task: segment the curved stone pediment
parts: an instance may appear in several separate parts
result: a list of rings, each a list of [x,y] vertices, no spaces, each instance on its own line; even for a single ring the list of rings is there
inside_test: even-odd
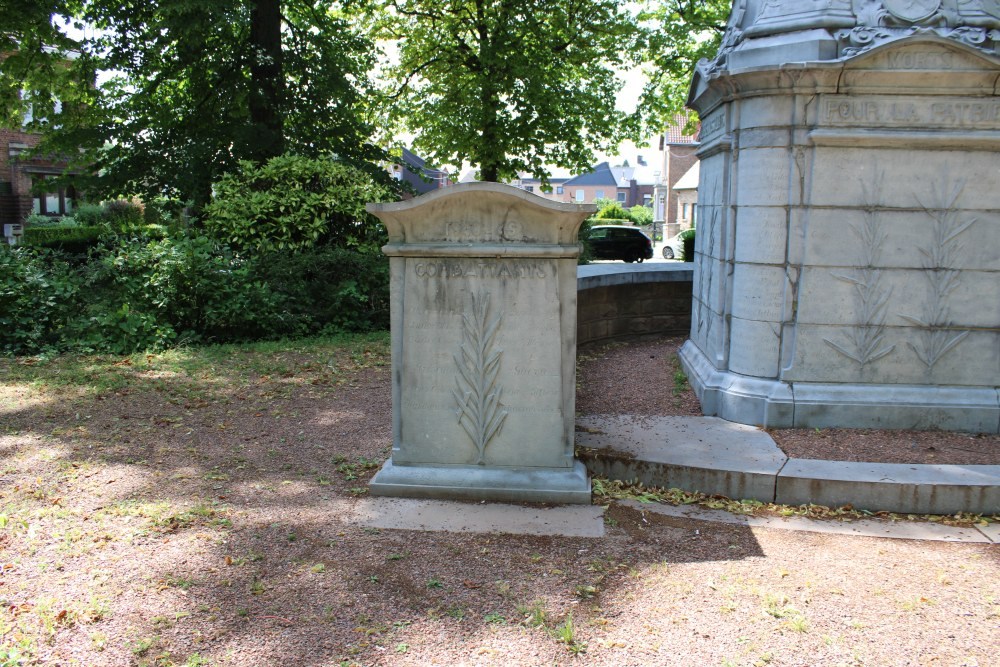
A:
[[[1000,37],[1000,0],[736,0],[719,54],[713,61],[703,61],[699,67],[699,75],[704,76],[720,70],[732,70],[794,62],[811,62],[849,59],[884,44],[916,35],[928,34],[964,44],[989,54],[997,54]]]

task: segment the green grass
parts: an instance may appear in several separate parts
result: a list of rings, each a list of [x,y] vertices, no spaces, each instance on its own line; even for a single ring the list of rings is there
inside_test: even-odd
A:
[[[265,377],[282,381],[302,376],[314,383],[336,383],[340,374],[362,368],[387,365],[389,361],[389,332],[368,333],[251,343],[180,347],[156,353],[140,353],[122,356],[112,355],[0,358],[0,375],[8,383],[24,383],[38,387],[63,387],[81,390],[88,394],[99,394],[136,388],[149,388],[208,399],[236,383],[242,384]]]

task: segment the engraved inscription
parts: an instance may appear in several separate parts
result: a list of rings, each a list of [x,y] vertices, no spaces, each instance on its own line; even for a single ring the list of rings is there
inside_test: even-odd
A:
[[[417,262],[414,267],[415,276],[422,278],[462,278],[471,277],[499,279],[505,278],[518,279],[544,279],[550,276],[549,267],[542,263],[532,262],[482,262],[474,263],[466,261],[436,262]]]
[[[872,125],[911,127],[915,125],[927,124],[947,127],[981,129],[1000,129],[1000,101],[965,101],[931,102],[922,100],[905,102],[874,98],[855,97],[850,99],[828,98],[823,103],[823,119],[827,124],[852,126],[861,123]]]
[[[487,221],[453,221],[445,224],[445,240],[452,243],[487,242],[522,242],[526,240],[521,223],[513,220],[508,220],[498,223]]]
[[[702,143],[707,138],[713,137],[723,131],[725,124],[725,114],[720,112],[710,116],[702,122],[700,135]]]
[[[950,70],[955,68],[956,56],[952,53],[908,51],[899,51],[887,54],[888,64],[891,69],[916,70]]]

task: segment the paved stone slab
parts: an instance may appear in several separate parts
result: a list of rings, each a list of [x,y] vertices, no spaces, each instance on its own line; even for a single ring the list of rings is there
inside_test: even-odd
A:
[[[987,526],[977,526],[977,529],[993,543],[1000,543],[1000,524],[992,523]]]
[[[543,508],[481,502],[476,504],[452,501],[420,500],[401,498],[366,498],[358,501],[347,513],[350,522],[373,528],[430,531],[485,533],[504,533],[524,535],[542,535],[572,537],[599,538],[604,536],[603,506],[572,506]]]
[[[768,434],[756,428],[711,417],[588,416],[577,419],[576,443],[579,447],[591,449],[580,454],[591,473],[624,480],[638,480],[649,486],[694,490],[736,498],[752,499],[773,502],[775,477],[787,459]]]
[[[674,517],[763,528],[795,531],[892,539],[903,539],[971,543],[991,543],[990,538],[975,528],[954,527],[928,522],[894,522],[871,520],[861,520],[849,522],[823,521],[801,517],[776,518],[738,515],[723,511],[691,506],[677,506],[641,503],[637,501],[621,501],[626,505],[639,510]]]
[[[778,476],[775,500],[780,503],[792,505],[811,503],[835,507],[851,503],[855,508],[921,514],[950,514],[958,512],[1000,513],[1000,466],[967,466],[864,463],[790,459]]]

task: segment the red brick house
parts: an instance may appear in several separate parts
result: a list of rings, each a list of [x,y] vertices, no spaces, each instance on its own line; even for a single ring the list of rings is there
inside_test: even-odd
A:
[[[54,185],[43,192],[33,193],[33,187],[40,186],[46,181],[64,173],[68,166],[65,161],[46,157],[27,157],[26,152],[38,145],[41,138],[38,134],[28,132],[23,129],[0,128],[0,224],[21,223],[32,213],[51,216],[65,215],[72,212],[75,194],[72,187],[61,187]]]

